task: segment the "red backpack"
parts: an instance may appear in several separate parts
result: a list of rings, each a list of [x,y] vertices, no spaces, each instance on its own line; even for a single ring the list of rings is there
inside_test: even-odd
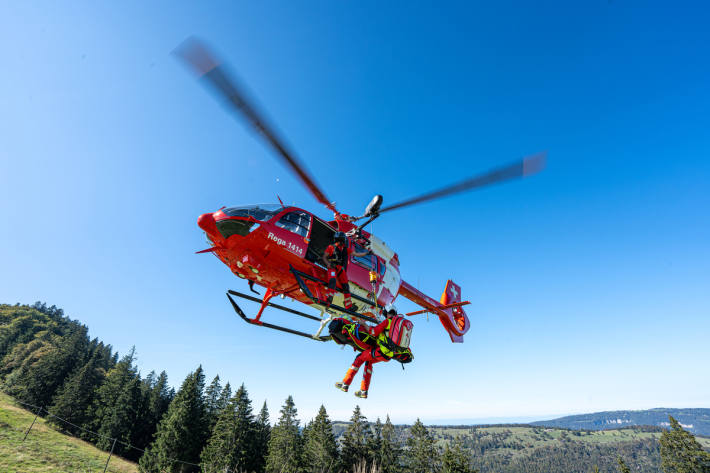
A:
[[[403,317],[396,315],[391,318],[389,333],[389,337],[395,345],[401,348],[408,348],[413,329],[413,323]]]

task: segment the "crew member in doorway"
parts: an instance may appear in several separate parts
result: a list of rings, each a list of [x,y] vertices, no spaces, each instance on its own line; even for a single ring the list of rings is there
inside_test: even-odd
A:
[[[328,270],[328,286],[327,290],[328,304],[331,304],[336,290],[340,290],[344,294],[343,304],[346,309],[352,309],[353,307],[350,296],[349,283],[347,275],[347,266],[350,255],[361,257],[371,253],[371,251],[357,252],[356,251],[350,252],[348,239],[344,232],[338,231],[334,233],[334,243],[328,246],[325,251],[322,259]]]

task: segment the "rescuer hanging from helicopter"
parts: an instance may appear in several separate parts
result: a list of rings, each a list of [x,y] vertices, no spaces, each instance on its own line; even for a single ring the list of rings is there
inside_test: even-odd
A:
[[[376,346],[363,351],[357,356],[348,370],[342,382],[335,383],[335,387],[346,393],[361,365],[365,364],[361,386],[361,390],[355,392],[355,396],[361,398],[367,398],[372,375],[372,365],[382,361],[386,362],[393,358],[403,362],[410,362],[413,358],[412,352],[408,347],[413,327],[412,322],[398,315],[393,308],[385,313],[386,318],[375,327],[368,327],[366,338],[373,338]],[[366,344],[372,340],[361,340]],[[358,326],[353,327],[357,330],[363,326]]]
[[[349,283],[347,275],[347,266],[350,255],[361,257],[371,253],[369,250],[364,252],[349,251],[348,239],[345,233],[338,231],[334,233],[334,243],[328,246],[325,251],[322,259],[328,269],[327,303],[331,305],[336,290],[340,290],[343,294],[343,306],[347,309],[352,309],[353,307],[350,296]]]

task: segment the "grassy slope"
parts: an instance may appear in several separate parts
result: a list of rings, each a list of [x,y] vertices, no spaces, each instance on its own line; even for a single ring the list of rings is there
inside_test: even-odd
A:
[[[19,407],[10,397],[0,393],[0,471],[4,473],[16,472],[20,473],[41,472],[102,472],[109,454],[86,442],[58,432],[40,417],[34,425],[26,440],[22,442],[25,433],[34,418],[33,414]],[[138,471],[137,465],[115,456],[112,456],[107,471],[118,473],[134,473]]]

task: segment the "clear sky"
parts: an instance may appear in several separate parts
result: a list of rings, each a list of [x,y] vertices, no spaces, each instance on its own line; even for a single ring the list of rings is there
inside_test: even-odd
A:
[[[165,368],[174,386],[199,365],[235,385],[244,382],[257,409],[266,398],[273,418],[290,393],[303,420],[311,419],[322,402],[333,418],[346,420],[357,402],[370,420],[390,414],[394,422],[463,422],[486,417],[524,419],[603,410],[663,407],[710,407],[710,131],[709,9],[705,3],[611,1],[583,2],[133,2],[0,2],[0,302],[54,303],[124,355],[135,344],[142,373]],[[370,399],[363,401],[334,389],[354,357],[353,351],[247,325],[234,314],[223,293],[246,288],[213,256],[193,254],[207,246],[196,217],[224,206],[283,200],[330,217],[251,133],[234,121],[169,53],[190,34],[206,39],[251,89],[328,194],[343,211],[358,214],[377,192],[388,204],[537,151],[549,150],[548,169],[528,179],[395,212],[375,222],[374,231],[399,253],[403,278],[436,298],[449,277],[462,286],[472,327],[462,344],[451,344],[437,320],[415,319],[414,362],[403,371],[397,363],[376,365]],[[271,311],[265,319],[311,330],[316,328]],[[413,304],[398,299],[399,309],[414,310]]]

